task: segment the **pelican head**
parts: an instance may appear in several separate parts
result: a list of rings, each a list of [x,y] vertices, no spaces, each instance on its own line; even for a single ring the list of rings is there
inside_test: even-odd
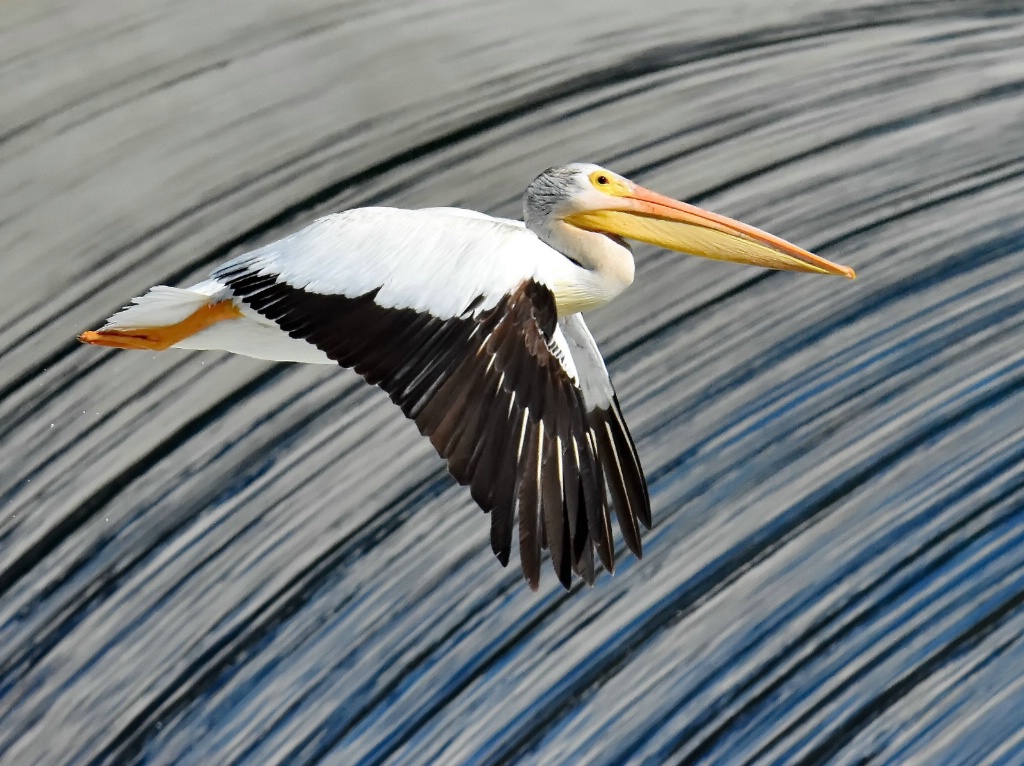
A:
[[[837,275],[853,279],[856,273],[849,267],[830,262],[780,238],[749,225],[651,191],[614,172],[593,164],[576,163],[544,171],[528,187],[524,202],[524,212],[526,225],[542,234],[558,222],[578,231],[608,235],[620,243],[622,238],[644,242],[682,253],[718,260],[759,266],[773,269]]]

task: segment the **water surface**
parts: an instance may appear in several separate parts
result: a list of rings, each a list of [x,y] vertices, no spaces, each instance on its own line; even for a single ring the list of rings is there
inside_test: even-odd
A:
[[[244,2],[85,2],[63,5],[13,1],[0,6],[0,405],[0,754],[6,764],[192,763],[493,763],[1024,763],[1024,56],[1024,8],[1013,2],[727,2],[686,6],[472,2]],[[599,161],[652,187],[773,231],[859,271],[857,282],[737,268],[638,247],[635,286],[589,319],[607,356],[650,483],[655,519],[641,563],[622,554],[616,575],[564,593],[548,571],[537,594],[491,557],[486,520],[388,400],[343,370],[271,364],[216,354],[114,352],[79,346],[73,338],[153,283],[186,284],[232,254],[281,236],[323,213],[358,204],[459,205],[516,217],[523,187],[543,167],[575,160]]]

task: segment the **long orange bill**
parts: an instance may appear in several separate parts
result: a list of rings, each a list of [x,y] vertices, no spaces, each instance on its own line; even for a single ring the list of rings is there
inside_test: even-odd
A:
[[[760,266],[773,269],[837,275],[853,279],[857,276],[852,268],[829,261],[769,233],[735,220],[668,197],[633,184],[628,192],[612,198],[615,208],[576,213],[566,218],[567,222],[584,229],[612,234],[652,244],[679,252],[718,260]]]

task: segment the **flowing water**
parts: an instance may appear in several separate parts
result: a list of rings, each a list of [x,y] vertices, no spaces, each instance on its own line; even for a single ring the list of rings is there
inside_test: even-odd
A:
[[[979,0],[897,3],[725,0],[717,3],[523,2],[88,0],[72,3],[8,0],[0,5],[0,756],[3,764],[605,764],[1024,763],[1024,4]],[[487,521],[387,398],[342,370],[263,363],[219,354],[116,352],[78,345],[73,338],[153,283],[189,284],[229,255],[281,236],[325,212],[359,204],[457,205],[517,216],[522,189],[541,168],[574,160],[600,161],[648,186],[763,227],[858,270],[857,282],[728,266],[639,247],[635,286],[589,320],[609,362],[650,483],[655,519],[642,563],[622,554],[616,575],[563,593],[548,570],[537,595],[489,553]]]

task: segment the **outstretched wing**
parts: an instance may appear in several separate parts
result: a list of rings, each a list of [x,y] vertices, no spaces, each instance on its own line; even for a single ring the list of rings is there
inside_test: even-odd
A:
[[[310,265],[276,252],[256,251],[224,265],[213,276],[243,302],[293,337],[314,345],[332,359],[382,388],[431,442],[459,483],[469,486],[476,502],[491,515],[491,546],[503,565],[507,565],[518,515],[520,556],[524,575],[534,589],[539,584],[541,551],[548,547],[558,579],[569,588],[572,570],[592,584],[595,552],[608,571],[615,569],[610,514],[616,514],[626,543],[638,557],[641,553],[638,522],[650,525],[649,503],[642,471],[598,351],[581,317],[558,319],[552,290],[532,276],[501,293],[467,290],[473,279],[464,275],[429,307],[387,278],[352,278],[353,288],[344,288],[338,275],[318,283]],[[431,275],[439,286],[445,275]]]
[[[611,478],[607,483],[625,542],[638,558],[642,555],[640,534],[638,522],[650,530],[652,522],[648,490],[635,444],[628,429],[601,353],[581,314],[573,314],[559,320],[559,325],[567,342],[578,373],[575,382],[581,393],[585,408],[588,428],[597,451],[599,460]]]

